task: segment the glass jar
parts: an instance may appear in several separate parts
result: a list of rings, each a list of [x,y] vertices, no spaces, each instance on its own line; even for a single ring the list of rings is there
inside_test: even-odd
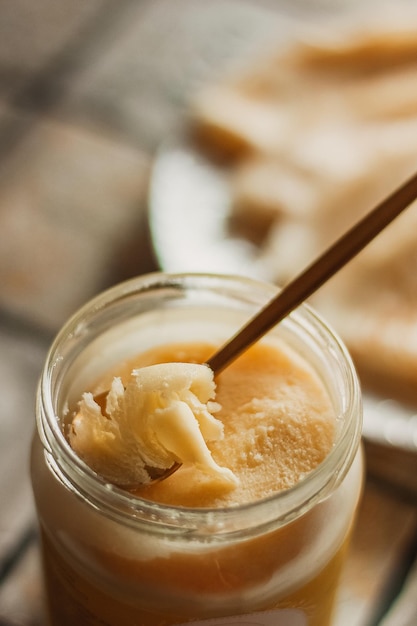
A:
[[[361,393],[351,359],[336,334],[309,308],[304,305],[274,328],[263,341],[279,336],[312,365],[327,389],[337,415],[337,430],[334,445],[324,461],[292,488],[251,504],[218,509],[196,509],[158,504],[130,494],[105,482],[75,455],[65,439],[63,424],[86,388],[121,362],[150,348],[172,342],[209,341],[219,346],[276,293],[276,287],[251,280],[229,276],[207,275],[173,275],[154,273],[125,282],[96,297],[69,320],[52,345],[42,372],[37,399],[37,431],[33,439],[31,473],[40,529],[49,624],[53,626],[93,625],[118,626],[161,626],[188,623],[290,626],[329,626],[338,582],[361,491],[362,475],[361,447]]]

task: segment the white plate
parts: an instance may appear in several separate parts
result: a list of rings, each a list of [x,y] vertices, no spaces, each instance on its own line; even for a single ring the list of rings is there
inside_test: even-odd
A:
[[[228,225],[230,198],[226,172],[212,163],[189,145],[176,142],[161,150],[155,161],[150,186],[150,207],[149,218],[151,234],[155,252],[161,268],[175,272],[191,271],[196,272],[204,271],[246,275],[258,278],[267,278],[268,274],[267,269],[260,264],[256,247],[246,240],[230,235]]]

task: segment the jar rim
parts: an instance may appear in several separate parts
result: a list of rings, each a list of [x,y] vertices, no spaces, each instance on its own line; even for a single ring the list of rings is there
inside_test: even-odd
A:
[[[105,510],[107,515],[134,527],[138,522],[148,524],[155,532],[199,533],[211,534],[214,528],[217,535],[234,535],[271,524],[282,525],[302,514],[305,508],[322,499],[340,484],[354,459],[361,438],[362,411],[360,387],[352,360],[341,338],[322,317],[307,304],[301,305],[281,323],[291,324],[296,328],[310,328],[324,336],[328,348],[337,358],[342,368],[341,379],[344,385],[345,399],[344,415],[336,417],[342,424],[337,438],[327,457],[303,479],[292,487],[256,501],[227,507],[201,508],[162,504],[131,494],[122,489],[107,483],[76,455],[67,441],[55,408],[51,390],[55,380],[59,382],[58,370],[63,359],[62,347],[70,342],[75,343],[91,322],[112,303],[126,301],[146,292],[156,291],[162,288],[208,290],[216,288],[225,291],[233,289],[253,298],[256,291],[268,300],[277,293],[278,287],[255,279],[232,275],[196,273],[172,273],[154,272],[127,280],[102,292],[81,307],[64,325],[50,347],[39,383],[37,398],[37,422],[46,460],[50,468],[68,489],[97,509]]]

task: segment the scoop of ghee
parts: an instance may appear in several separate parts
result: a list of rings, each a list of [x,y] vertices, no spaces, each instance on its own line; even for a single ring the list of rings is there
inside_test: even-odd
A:
[[[69,429],[69,442],[76,453],[96,472],[109,482],[122,487],[132,487],[150,482],[149,468],[168,469],[175,463],[194,466],[210,475],[212,479],[228,488],[234,488],[238,481],[232,471],[217,464],[212,457],[207,442],[219,440],[223,438],[223,423],[212,415],[220,408],[215,401],[215,384],[212,370],[205,365],[182,363],[164,363],[133,370],[130,379],[124,388],[120,378],[114,378],[107,396],[104,411],[91,393],[84,393]]]

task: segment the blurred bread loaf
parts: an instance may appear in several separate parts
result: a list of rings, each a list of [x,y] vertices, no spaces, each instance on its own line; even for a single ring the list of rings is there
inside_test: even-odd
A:
[[[415,13],[348,27],[345,32],[297,42],[288,48],[270,52],[234,76],[207,87],[198,94],[193,106],[195,133],[212,152],[226,156],[232,194],[231,224],[259,244],[259,255],[272,271],[277,283],[285,283],[356,220],[417,170],[417,17]],[[316,295],[313,302],[334,324],[349,346],[360,370],[381,382],[390,380],[411,388],[417,384],[417,205],[408,209],[395,223]]]

